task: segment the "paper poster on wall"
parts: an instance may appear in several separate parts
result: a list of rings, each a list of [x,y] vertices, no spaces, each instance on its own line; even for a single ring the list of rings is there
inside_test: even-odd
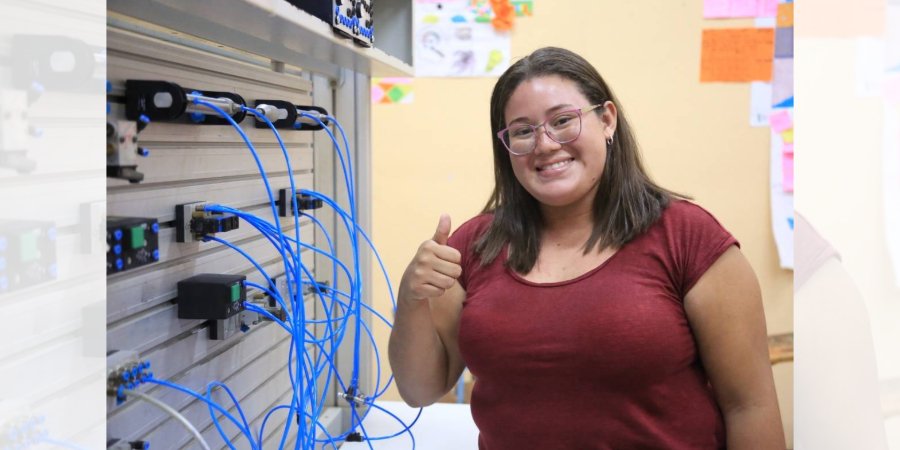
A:
[[[790,3],[779,3],[777,7],[776,26],[781,28],[792,27],[794,26],[794,5],[791,1]]]
[[[774,109],[770,117],[771,128],[770,153],[770,194],[772,225],[781,267],[793,269],[793,222],[794,218],[793,203],[793,192],[794,178],[793,163],[794,159],[793,138],[793,108]],[[785,136],[789,134],[791,142],[785,142]]]
[[[772,77],[772,65],[774,49],[774,30],[770,28],[742,28],[738,29],[704,29],[702,35],[701,62],[700,82],[737,82],[770,81]]]
[[[371,86],[372,96],[371,100],[372,104],[412,104],[414,99],[413,86],[413,78],[379,78],[373,77],[371,80]]]
[[[793,127],[793,108],[773,110],[770,116],[772,145],[771,174],[773,187],[780,187],[783,192],[792,193],[794,176],[793,167],[794,152]]]
[[[776,107],[792,107],[794,94],[793,89],[793,58],[776,58],[773,62],[772,89],[772,105]]]
[[[509,66],[511,49],[510,44],[510,34],[506,32],[498,32],[492,27],[490,5],[487,0],[415,0],[413,16],[414,26],[414,64],[417,77],[497,77]]]
[[[742,18],[767,17],[774,17],[777,12],[777,0],[704,0],[704,19],[711,19]]]
[[[772,87],[771,83],[759,82],[753,82],[751,85],[751,100],[750,123],[751,127],[764,127],[769,126],[769,118],[772,107]]]
[[[533,16],[534,12],[534,0],[511,0],[510,3],[513,7],[515,11],[515,15],[518,17],[529,17]]]
[[[856,85],[856,95],[859,97],[880,97],[884,92],[884,86],[886,75],[886,47],[884,39],[880,38],[866,37],[856,39],[855,75]]]

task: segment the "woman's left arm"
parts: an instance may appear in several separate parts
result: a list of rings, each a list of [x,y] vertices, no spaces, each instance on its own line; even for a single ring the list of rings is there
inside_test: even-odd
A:
[[[685,298],[685,310],[697,342],[701,360],[710,380],[725,421],[727,449],[785,449],[785,441],[768,353],[766,327],[759,284],[749,263],[737,247],[733,245],[721,255],[689,291]]]

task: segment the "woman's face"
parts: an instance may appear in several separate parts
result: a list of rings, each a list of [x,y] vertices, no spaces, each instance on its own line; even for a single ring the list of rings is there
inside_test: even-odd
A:
[[[530,153],[519,156],[510,154],[511,165],[518,181],[528,192],[544,206],[557,207],[591,207],[605,164],[607,153],[606,139],[614,134],[616,122],[616,108],[610,101],[605,106],[582,114],[580,135],[573,141],[561,145],[549,138],[543,126],[536,132],[536,148]],[[537,125],[553,117],[560,112],[591,106],[586,98],[579,90],[575,82],[558,76],[543,76],[524,81],[516,88],[505,107],[506,126],[519,122]]]

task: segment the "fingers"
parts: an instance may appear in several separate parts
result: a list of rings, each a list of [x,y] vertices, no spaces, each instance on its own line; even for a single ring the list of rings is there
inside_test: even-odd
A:
[[[412,299],[423,299],[440,297],[447,290],[453,286],[462,273],[460,252],[454,248],[447,245],[451,227],[450,216],[442,213],[432,239],[424,241],[420,246],[415,257],[407,269],[401,282],[401,291],[409,294]]]
[[[438,225],[432,240],[441,245],[446,245],[449,237],[451,227],[451,223],[450,218],[448,214],[441,214]]]
[[[420,248],[420,254],[426,254],[426,252],[432,254],[438,259],[458,264],[461,262],[461,255],[459,251],[452,247],[444,245],[437,244],[433,241],[428,240],[424,242]]]

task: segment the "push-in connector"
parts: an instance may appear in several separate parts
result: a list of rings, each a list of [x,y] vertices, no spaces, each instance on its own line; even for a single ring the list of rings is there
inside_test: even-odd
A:
[[[338,392],[338,396],[346,401],[355,408],[358,408],[364,404],[368,403],[368,398],[363,394],[357,391],[357,388],[351,386],[346,392]]]
[[[230,231],[239,228],[240,222],[236,215],[227,213],[207,211],[205,207],[207,202],[194,202],[192,203],[176,205],[175,210],[176,219],[175,224],[177,242],[193,242],[202,240],[204,236]]]
[[[295,193],[297,200],[297,207],[299,211],[318,209],[322,207],[323,203],[322,199],[313,197],[307,194],[302,194],[299,189]],[[278,212],[281,217],[286,217],[290,214],[293,214],[293,201],[288,195],[290,189],[279,189],[278,194]]]

